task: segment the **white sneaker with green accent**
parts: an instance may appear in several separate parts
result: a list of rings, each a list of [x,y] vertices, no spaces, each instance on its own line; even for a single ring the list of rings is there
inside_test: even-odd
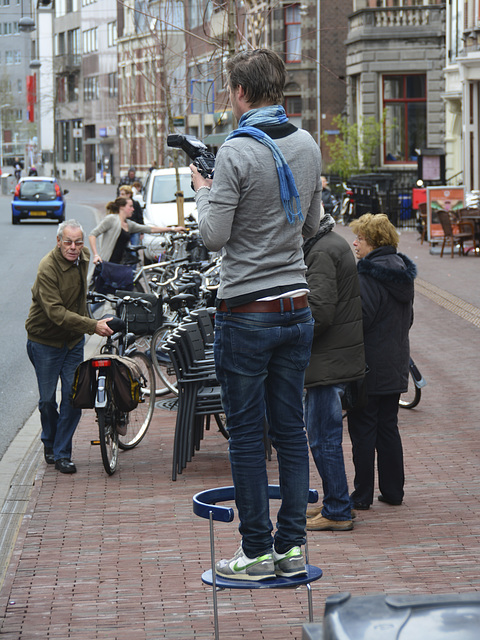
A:
[[[227,560],[223,559],[217,562],[215,566],[216,574],[224,578],[255,581],[259,581],[276,577],[272,553],[267,553],[255,558],[246,557],[241,545],[231,560]]]
[[[307,571],[306,570],[304,557],[300,547],[298,546],[294,546],[284,554],[280,554],[273,550],[273,558],[275,570],[275,574],[278,576],[287,577],[292,577],[302,575],[306,575]]]

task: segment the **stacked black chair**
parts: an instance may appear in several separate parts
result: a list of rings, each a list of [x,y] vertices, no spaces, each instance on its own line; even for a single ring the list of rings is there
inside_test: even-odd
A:
[[[181,474],[183,470],[199,448],[204,435],[205,423],[208,429],[210,416],[214,415],[218,426],[223,426],[221,415],[223,411],[220,390],[215,374],[213,358],[205,353],[205,344],[197,322],[181,324],[168,339],[165,348],[169,354],[177,377],[178,391],[177,419],[175,429],[173,458],[172,465],[172,480],[176,480],[177,474]]]

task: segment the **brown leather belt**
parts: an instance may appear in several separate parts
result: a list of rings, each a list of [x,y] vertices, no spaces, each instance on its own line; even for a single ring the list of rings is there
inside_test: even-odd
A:
[[[243,305],[233,307],[228,309],[226,302],[222,301],[219,307],[219,311],[226,312],[228,311],[242,313],[275,312],[287,312],[308,307],[308,299],[306,294],[295,298],[284,298],[267,301],[256,301]]]

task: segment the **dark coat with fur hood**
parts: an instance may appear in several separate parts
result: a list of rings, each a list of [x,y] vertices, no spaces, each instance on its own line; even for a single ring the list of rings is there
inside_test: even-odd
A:
[[[362,309],[359,282],[354,254],[348,242],[334,231],[335,223],[331,215],[327,215],[321,220],[319,230],[315,237],[307,241],[304,246],[305,261],[307,266],[307,280],[310,291],[308,299],[315,322],[314,335],[310,363],[305,374],[305,387],[332,385],[360,379],[364,376],[365,366],[362,325]]]
[[[413,322],[414,281],[417,271],[415,264],[406,256],[396,251],[393,246],[383,246],[374,250],[358,262],[357,267],[360,281],[363,315],[363,327],[366,362],[369,369],[367,377],[369,395],[383,395],[403,392],[407,390],[409,357],[409,330]]]

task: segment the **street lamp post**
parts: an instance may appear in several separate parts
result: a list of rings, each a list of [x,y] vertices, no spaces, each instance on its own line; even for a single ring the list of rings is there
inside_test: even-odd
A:
[[[4,138],[3,133],[3,110],[10,107],[10,104],[2,104],[4,105],[0,105],[0,174],[3,168],[3,161],[4,157],[3,152],[3,145],[4,147],[3,138]]]

